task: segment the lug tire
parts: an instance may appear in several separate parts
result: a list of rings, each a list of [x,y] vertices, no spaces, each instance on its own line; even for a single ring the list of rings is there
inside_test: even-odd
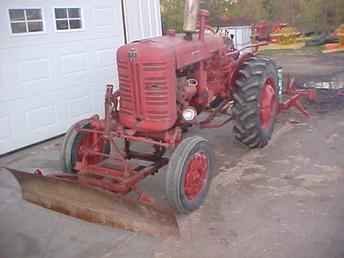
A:
[[[71,127],[70,127],[65,136],[64,139],[60,154],[60,159],[62,164],[62,168],[64,172],[69,173],[74,173],[78,172],[73,169],[75,165],[77,158],[76,159],[77,146],[79,146],[79,144],[84,133],[80,132],[79,132],[75,129],[77,125],[81,128],[90,128],[90,121],[89,119],[85,119],[78,122]],[[104,147],[104,153],[109,154],[111,148],[109,143],[107,143]]]
[[[233,112],[234,118],[234,127],[233,129],[235,137],[238,141],[251,148],[260,148],[266,146],[271,138],[278,107],[278,85],[277,68],[273,61],[267,58],[263,58],[253,57],[244,62],[239,69],[238,76],[233,94],[234,102]],[[261,105],[261,96],[267,80],[273,81],[276,101],[276,105],[273,112],[271,112],[271,123],[265,128],[263,128],[260,115]]]
[[[214,165],[215,159],[213,150],[205,139],[199,136],[195,136],[184,139],[177,147],[171,156],[166,174],[165,189],[169,205],[179,213],[186,214],[198,209],[203,203],[207,195],[214,171]],[[190,200],[187,196],[184,188],[185,178],[190,162],[195,155],[200,153],[205,156],[206,156],[208,164],[208,168],[204,182],[201,189],[194,198]]]

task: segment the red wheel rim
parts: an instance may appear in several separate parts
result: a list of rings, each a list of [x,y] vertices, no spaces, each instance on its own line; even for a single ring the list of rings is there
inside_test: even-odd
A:
[[[100,134],[86,132],[82,132],[81,138],[78,146],[77,153],[77,161],[81,162],[85,154],[86,156],[87,154],[86,160],[88,165],[94,165],[98,163],[104,159],[104,157],[100,155],[97,155],[90,152],[98,152],[103,153],[105,149],[105,141],[98,135]]]
[[[261,127],[265,129],[269,128],[271,126],[276,110],[276,104],[277,104],[276,100],[276,96],[275,87],[273,79],[270,78],[265,81],[265,83],[261,93],[260,102],[260,117]]]
[[[192,200],[196,198],[203,189],[207,183],[208,177],[208,160],[207,156],[203,153],[197,153],[193,155],[193,157],[189,161],[187,167],[184,180],[184,192],[187,198],[187,199]]]

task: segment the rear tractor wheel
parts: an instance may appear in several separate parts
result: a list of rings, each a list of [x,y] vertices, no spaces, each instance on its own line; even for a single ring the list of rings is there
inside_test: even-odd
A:
[[[177,147],[171,157],[168,167],[166,177],[166,186],[165,186],[167,198],[170,206],[180,213],[188,213],[200,208],[206,197],[214,170],[214,154],[207,141],[201,137],[195,136],[184,139]]]
[[[81,132],[76,129],[77,126],[81,129],[85,128],[89,129],[91,128],[90,119],[85,119],[73,125],[67,132],[65,136],[61,151],[61,158],[63,170],[68,173],[76,173],[75,166],[77,162],[81,162],[85,154],[85,150],[90,148],[95,151],[100,152],[107,154],[110,154],[110,146],[109,142],[101,138],[98,134],[87,132]],[[88,165],[94,165],[104,160],[104,157],[99,155],[90,155],[86,157]]]
[[[233,94],[234,102],[233,113],[235,118],[234,131],[235,138],[240,142],[252,148],[262,147],[266,146],[271,138],[273,130],[276,115],[278,111],[278,95],[279,91],[278,86],[277,67],[270,59],[253,57],[249,59],[241,65]]]

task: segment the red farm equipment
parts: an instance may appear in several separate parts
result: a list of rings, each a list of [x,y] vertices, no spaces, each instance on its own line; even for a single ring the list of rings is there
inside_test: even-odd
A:
[[[260,41],[269,41],[270,37],[271,29],[271,25],[269,22],[265,21],[260,21],[254,25],[253,29],[255,40]]]
[[[271,43],[276,43],[272,36],[270,35],[273,34],[280,33],[283,28],[287,27],[287,24],[285,23],[274,23],[266,21],[260,21],[256,23],[253,28],[253,32],[255,40],[259,42],[264,41],[273,42]]]
[[[136,41],[119,48],[117,54],[119,89],[115,89],[112,84],[107,86],[105,100],[105,115],[103,119],[97,115],[79,122],[72,126],[66,134],[61,152],[64,173],[57,173],[45,175],[38,169],[33,174],[9,169],[21,184],[24,199],[53,210],[90,221],[157,235],[173,234],[177,232],[177,225],[174,212],[189,213],[199,208],[205,199],[214,173],[214,153],[207,140],[199,136],[185,137],[185,132],[195,127],[204,128],[218,128],[234,120],[234,135],[238,141],[252,148],[260,148],[267,145],[272,135],[275,118],[280,109],[279,99],[282,92],[277,66],[268,58],[257,57],[255,53],[259,45],[250,45],[253,51],[244,53],[231,47],[227,39],[217,36],[207,24],[208,11],[199,9],[199,1],[190,0],[185,3],[184,35],[177,35],[171,30],[166,36]],[[165,190],[170,209],[166,210],[156,207],[151,197],[139,190],[138,183],[148,176],[153,175],[166,166]],[[145,145],[144,152],[137,144]],[[146,150],[150,145],[151,151]]]

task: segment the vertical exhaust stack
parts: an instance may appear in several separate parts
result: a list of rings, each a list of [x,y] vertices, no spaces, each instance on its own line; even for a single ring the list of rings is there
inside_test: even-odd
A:
[[[190,40],[192,39],[192,33],[196,31],[197,27],[197,23],[200,6],[200,0],[185,0],[184,19],[184,24],[183,29],[186,34],[185,39]]]

